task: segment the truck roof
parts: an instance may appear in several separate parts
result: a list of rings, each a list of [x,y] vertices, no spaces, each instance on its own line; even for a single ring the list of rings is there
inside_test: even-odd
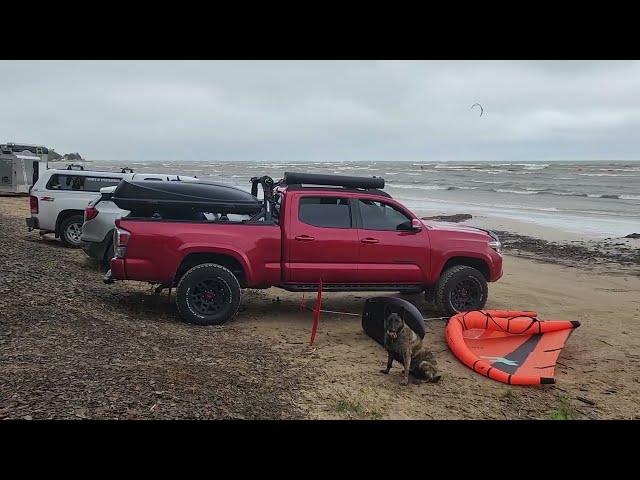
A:
[[[390,194],[379,189],[364,189],[340,187],[316,186],[289,185],[291,186],[281,186],[282,191],[299,191],[324,193],[328,192],[332,192],[356,194],[360,194],[364,193],[368,194],[381,196],[387,198],[393,198]]]

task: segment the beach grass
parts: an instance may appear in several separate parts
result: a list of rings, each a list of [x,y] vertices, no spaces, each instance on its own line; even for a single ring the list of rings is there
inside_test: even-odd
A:
[[[576,412],[574,408],[570,405],[568,397],[565,395],[558,395],[557,399],[558,405],[556,409],[551,412],[550,417],[553,420],[573,420],[576,416]]]

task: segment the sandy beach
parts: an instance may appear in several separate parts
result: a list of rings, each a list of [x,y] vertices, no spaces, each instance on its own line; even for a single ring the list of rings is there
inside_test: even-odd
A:
[[[579,320],[582,326],[573,333],[559,359],[555,385],[531,388],[505,385],[480,376],[461,364],[448,350],[443,333],[444,321],[429,321],[425,342],[433,351],[443,376],[441,383],[400,386],[401,368],[395,365],[388,376],[379,373],[387,358],[384,350],[362,332],[360,316],[323,315],[314,347],[308,347],[312,313],[300,310],[302,295],[277,289],[245,291],[240,312],[229,324],[218,327],[196,327],[182,323],[166,293],[157,297],[149,285],[131,282],[103,285],[100,270],[82,251],[65,249],[54,240],[26,230],[24,219],[28,214],[28,199],[1,197],[0,210],[0,419],[210,418],[363,419],[640,419],[640,246],[636,240],[556,237],[550,230],[524,230],[514,223],[490,224],[476,217],[470,223],[517,234],[505,240],[504,278],[490,285],[488,308],[536,310],[543,319]],[[325,309],[361,314],[365,293],[325,293]],[[436,316],[420,295],[406,296],[428,317]],[[306,294],[306,305],[313,306],[313,296]]]

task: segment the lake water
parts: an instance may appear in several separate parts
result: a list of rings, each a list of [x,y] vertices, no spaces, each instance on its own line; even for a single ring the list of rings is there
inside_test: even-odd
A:
[[[182,174],[233,185],[250,190],[249,177],[267,175],[279,180],[285,171],[383,177],[386,181],[385,190],[420,215],[463,213],[515,220],[598,237],[622,236],[634,232],[640,232],[640,162],[541,162],[523,163],[489,162],[468,163],[462,162],[426,162],[422,163],[390,162],[327,162],[269,163],[265,162],[167,161],[148,162],[94,161],[85,163],[85,168],[101,170],[116,170],[127,165],[137,172]]]

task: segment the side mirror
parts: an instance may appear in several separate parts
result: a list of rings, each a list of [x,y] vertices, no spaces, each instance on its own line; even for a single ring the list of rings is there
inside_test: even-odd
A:
[[[423,229],[423,225],[421,221],[418,219],[412,219],[411,223],[412,231],[417,232],[421,231]]]

